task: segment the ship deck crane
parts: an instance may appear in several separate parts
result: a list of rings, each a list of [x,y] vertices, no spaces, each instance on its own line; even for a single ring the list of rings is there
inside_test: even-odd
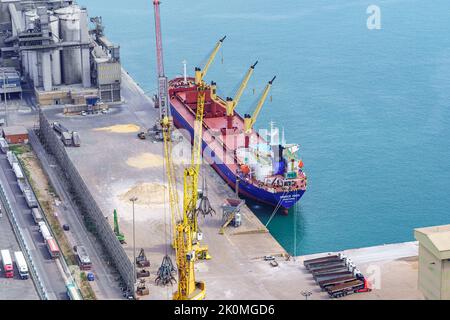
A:
[[[254,112],[253,111],[253,115],[245,114],[244,117],[244,123],[245,143],[245,147],[247,147],[248,149],[249,143],[249,139],[250,139],[249,135],[252,133],[253,127],[265,102],[268,96],[268,94],[276,78],[276,76],[274,76],[268,83],[265,88],[261,97],[258,102]]]
[[[265,88],[261,97],[258,102],[254,112],[253,111],[253,115],[246,114],[244,117],[244,129],[246,134],[250,134],[262,108],[267,98],[269,92],[272,86],[272,85],[276,78],[276,76],[274,76],[271,81],[269,81]]]
[[[228,97],[226,100],[226,105],[227,125],[227,129],[232,129],[232,125],[234,113],[234,111],[239,103],[240,100],[247,86],[250,79],[253,74],[255,68],[258,63],[258,61],[256,61],[249,69],[246,74],[239,88],[236,93],[234,98]]]
[[[225,36],[219,40],[216,44],[216,45],[206,63],[203,69],[199,68],[195,68],[195,82],[196,86],[201,84],[209,69],[216,56],[220,49],[223,43],[223,42],[226,38],[226,36]]]

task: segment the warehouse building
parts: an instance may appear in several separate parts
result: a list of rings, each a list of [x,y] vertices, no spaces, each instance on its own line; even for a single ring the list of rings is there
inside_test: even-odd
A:
[[[11,126],[3,129],[3,135],[4,139],[9,143],[7,144],[19,144],[28,143],[28,133],[26,128],[21,126]]]
[[[424,295],[426,299],[435,300],[450,300],[450,225],[439,226],[415,229],[415,237],[419,242],[419,270],[418,287]]]

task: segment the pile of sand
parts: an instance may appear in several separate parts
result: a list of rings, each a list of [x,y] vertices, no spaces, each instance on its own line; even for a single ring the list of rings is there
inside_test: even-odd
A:
[[[119,199],[123,201],[129,202],[131,198],[136,197],[139,199],[135,203],[139,205],[150,205],[148,206],[159,204],[164,204],[165,199],[164,195],[167,187],[163,185],[154,183],[144,183],[137,185],[132,188],[125,193],[119,196]],[[167,195],[168,198],[168,192]]]
[[[129,158],[126,163],[130,166],[135,168],[142,169],[160,167],[162,167],[164,163],[164,160],[162,156],[157,155],[149,153],[144,153],[138,156]]]
[[[123,124],[119,125],[114,125],[109,127],[105,127],[99,128],[94,129],[94,131],[105,131],[115,133],[133,133],[138,132],[140,131],[140,127],[134,124]]]

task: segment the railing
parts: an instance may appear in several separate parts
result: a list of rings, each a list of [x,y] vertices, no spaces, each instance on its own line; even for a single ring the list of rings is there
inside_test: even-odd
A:
[[[14,211],[11,206],[8,198],[2,184],[0,182],[0,201],[2,202],[4,210],[6,213],[10,221],[17,239],[20,247],[23,253],[29,267],[29,271],[32,279],[34,283],[38,294],[41,300],[48,300],[48,295],[46,290],[41,280],[31,257],[29,248],[20,230]]]

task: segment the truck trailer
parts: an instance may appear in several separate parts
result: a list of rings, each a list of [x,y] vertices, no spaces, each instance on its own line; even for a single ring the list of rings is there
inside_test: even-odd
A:
[[[306,268],[311,264],[317,263],[318,262],[322,262],[330,260],[337,259],[341,257],[340,254],[338,255],[330,255],[323,257],[321,257],[313,259],[306,260],[304,261],[304,265]]]
[[[368,288],[367,281],[365,280],[356,280],[352,281],[338,284],[327,288],[327,292],[332,298],[336,298],[355,293],[364,292],[369,292],[371,288]]]
[[[20,276],[22,280],[25,280],[29,278],[29,272],[27,264],[24,256],[22,252],[21,251],[17,251],[14,253],[15,261],[16,265]]]
[[[6,278],[13,278],[14,276],[14,269],[12,259],[9,250],[1,250],[0,255],[1,255],[3,270]]]

